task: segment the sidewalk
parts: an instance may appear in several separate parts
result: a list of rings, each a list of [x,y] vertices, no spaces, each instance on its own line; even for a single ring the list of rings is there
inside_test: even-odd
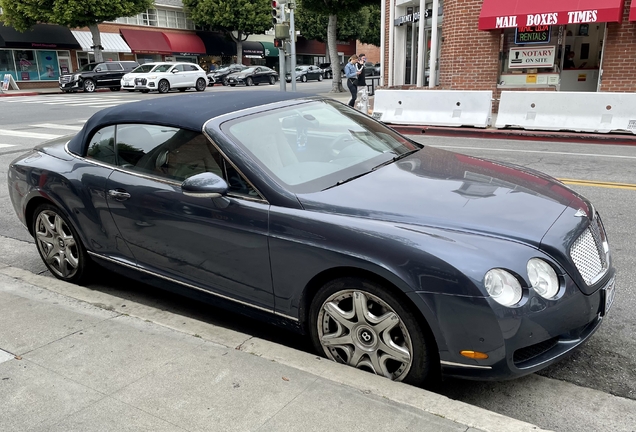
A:
[[[467,431],[520,432],[541,430],[534,426],[403,384],[397,383],[264,340],[64,282],[0,264],[0,403],[2,410],[0,430],[65,431],[319,431],[416,430],[426,432]]]
[[[497,129],[492,127],[484,129],[467,127],[457,128],[452,127],[424,126],[397,125],[389,124],[393,128],[404,135],[421,135],[466,138],[499,139],[540,141],[551,141],[596,144],[625,145],[636,145],[636,135],[626,134],[601,134],[565,132],[536,131],[517,129]],[[45,95],[64,94],[57,88],[43,88],[41,89],[19,90],[10,90],[4,93],[0,93],[0,97]],[[339,94],[329,93],[319,93],[320,96],[334,99],[344,103],[349,102],[350,96],[347,91]],[[369,106],[373,108],[373,95],[369,100]],[[99,92],[103,91],[110,92],[110,89],[98,89]]]

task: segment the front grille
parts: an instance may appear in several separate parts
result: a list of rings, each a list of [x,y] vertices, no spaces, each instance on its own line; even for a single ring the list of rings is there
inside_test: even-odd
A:
[[[540,343],[516,350],[513,355],[513,361],[516,366],[523,363],[543,354],[551,349],[557,345],[559,339],[557,336],[553,338]]]
[[[607,245],[605,231],[599,216],[596,214],[594,219],[589,226],[574,242],[570,249],[570,255],[577,269],[588,286],[596,282],[600,276],[608,269],[608,254],[606,250]]]
[[[147,83],[147,79],[143,78],[136,78],[135,80],[135,84],[138,85],[146,85]]]
[[[73,77],[68,75],[66,76],[61,76],[59,80],[60,83],[65,84],[71,82],[72,78]]]

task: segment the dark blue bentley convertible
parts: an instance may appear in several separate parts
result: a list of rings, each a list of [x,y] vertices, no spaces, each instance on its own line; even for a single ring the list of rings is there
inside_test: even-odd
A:
[[[532,373],[560,359],[589,338],[600,325],[614,298],[614,271],[603,224],[592,204],[559,182],[541,173],[423,146],[404,137],[371,118],[332,100],[293,93],[253,92],[173,96],[124,105],[97,112],[74,138],[45,143],[12,162],[9,172],[10,196],[18,216],[33,236],[42,259],[57,278],[78,283],[88,276],[94,262],[163,288],[206,294],[221,305],[307,333],[321,355],[399,381],[420,384],[439,373],[478,379],[505,379]]]

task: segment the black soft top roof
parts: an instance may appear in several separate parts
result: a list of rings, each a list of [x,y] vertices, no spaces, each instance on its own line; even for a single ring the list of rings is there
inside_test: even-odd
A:
[[[202,131],[204,125],[209,119],[240,110],[288,100],[310,97],[315,95],[291,92],[269,91],[223,91],[171,96],[124,104],[100,111],[92,116],[76,136],[72,138],[68,145],[69,151],[77,155],[82,155],[84,150],[84,143],[99,129],[108,125],[128,123],[144,123],[175,127],[197,131]]]

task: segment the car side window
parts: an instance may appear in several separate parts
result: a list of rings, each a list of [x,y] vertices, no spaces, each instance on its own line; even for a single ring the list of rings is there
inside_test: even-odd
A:
[[[91,159],[112,165],[116,165],[115,140],[115,126],[109,126],[104,128],[103,128],[95,133],[89,143],[86,156],[87,159]]]
[[[176,70],[180,72],[186,71],[185,70],[184,65],[179,64],[174,67],[174,70]]]
[[[195,65],[189,65],[188,68],[189,71],[197,71],[197,73],[200,69]]]
[[[105,65],[107,70],[110,71],[122,71],[123,69],[123,67],[118,63],[106,63]]]
[[[191,176],[205,172],[210,172],[223,177],[221,157],[214,147],[205,136],[198,132],[161,126],[137,124],[133,125],[120,125],[117,129],[117,147],[118,165],[123,168],[180,182]]]

